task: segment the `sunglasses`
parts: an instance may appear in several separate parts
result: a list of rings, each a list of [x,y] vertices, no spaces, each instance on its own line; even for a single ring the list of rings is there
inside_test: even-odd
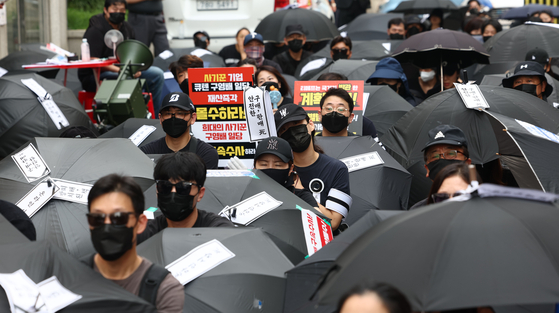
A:
[[[332,49],[332,52],[336,54],[336,53],[340,53],[347,54],[349,50],[345,48],[341,49]]]
[[[442,202],[451,198],[463,195],[465,193],[461,192],[457,192],[453,194],[443,193],[436,193],[431,195],[433,202],[436,203]]]
[[[156,180],[156,184],[157,192],[161,194],[167,195],[171,194],[173,187],[175,187],[176,191],[177,194],[184,195],[190,195],[190,192],[192,188],[192,186],[198,186],[199,189],[201,186],[197,184],[189,182],[183,181],[174,184],[166,180]]]
[[[129,216],[135,213],[129,212],[115,212],[110,214],[98,213],[88,213],[86,214],[89,225],[93,227],[99,227],[104,225],[106,217],[109,216],[110,221],[112,225],[122,226],[127,224],[129,220]]]

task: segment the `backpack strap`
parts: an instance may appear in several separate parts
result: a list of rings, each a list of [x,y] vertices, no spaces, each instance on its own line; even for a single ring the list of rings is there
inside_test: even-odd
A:
[[[142,279],[142,281],[139,292],[138,296],[146,301],[156,305],[157,293],[161,283],[170,272],[163,267],[155,264],[152,264]]]
[[[190,143],[189,152],[196,154],[198,142],[198,139],[196,137],[192,136],[191,135]]]

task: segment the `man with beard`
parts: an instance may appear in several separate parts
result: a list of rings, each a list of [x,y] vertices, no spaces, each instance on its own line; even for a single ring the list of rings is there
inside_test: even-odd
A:
[[[143,213],[144,207],[144,197],[140,186],[130,177],[112,174],[101,178],[95,183],[88,195],[88,211],[87,216],[93,245],[97,253],[83,260],[87,264],[104,277],[112,281],[128,291],[151,303],[156,307],[158,312],[169,313],[178,313],[183,311],[184,301],[184,290],[182,285],[165,269],[138,255],[136,251],[138,235],[142,233],[146,227],[147,219]]]
[[[234,227],[234,224],[227,219],[216,214],[197,209],[197,203],[202,200],[205,192],[206,168],[200,158],[195,154],[188,152],[179,152],[166,155],[160,158],[155,167],[154,172],[154,178],[156,182],[157,198],[157,205],[163,214],[148,222],[146,230],[138,236],[138,242],[140,243],[166,228],[219,227]]]
[[[409,92],[408,81],[403,69],[399,62],[393,58],[385,58],[378,62],[376,66],[375,71],[366,81],[372,85],[386,85],[407,101],[413,106],[417,106],[417,101],[411,93]]]
[[[181,151],[186,152],[188,151],[197,154],[204,162],[208,169],[216,169],[218,165],[218,155],[215,148],[190,134],[190,129],[196,120],[196,112],[193,104],[189,96],[184,93],[175,92],[167,94],[163,100],[161,111],[159,114],[159,119],[166,136],[161,138],[139,148],[146,154],[167,154]]]
[[[294,75],[297,67],[301,61],[313,54],[313,53],[302,49],[306,42],[306,36],[301,25],[297,24],[298,25],[288,25],[285,32],[284,43],[288,46],[288,50],[276,55],[273,59],[282,69],[284,74]]]

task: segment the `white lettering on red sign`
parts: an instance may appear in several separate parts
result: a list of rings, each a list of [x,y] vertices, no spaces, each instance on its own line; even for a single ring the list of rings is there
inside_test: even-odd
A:
[[[312,212],[308,210],[302,209],[302,219],[308,254],[312,255],[328,243],[333,240],[333,237],[331,227],[327,224],[318,216]]]

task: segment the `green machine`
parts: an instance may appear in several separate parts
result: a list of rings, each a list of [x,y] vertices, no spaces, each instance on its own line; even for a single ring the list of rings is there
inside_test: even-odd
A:
[[[117,45],[113,44],[115,55],[119,63],[114,65],[122,67],[116,80],[109,80],[105,79],[99,88],[94,98],[95,101],[92,107],[96,119],[100,126],[110,125],[115,126],[132,117],[139,118],[145,118],[148,113],[145,97],[142,94],[142,85],[146,81],[143,79],[133,79],[134,73],[148,69],[153,64],[153,57],[151,52],[147,46],[141,42],[136,40],[126,40]]]

